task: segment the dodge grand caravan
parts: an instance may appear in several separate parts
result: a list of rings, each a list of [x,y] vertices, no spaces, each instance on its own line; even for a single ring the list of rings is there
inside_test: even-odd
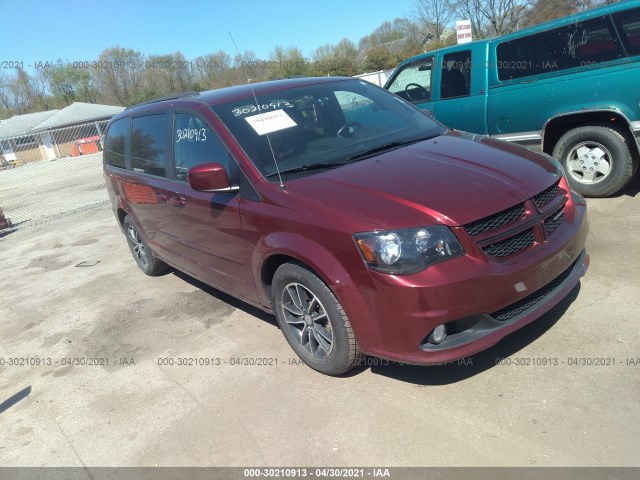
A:
[[[426,111],[449,127],[519,143],[552,154],[563,164],[571,187],[584,195],[598,197],[612,195],[624,187],[636,172],[639,161],[640,122],[640,91],[637,86],[640,75],[640,1],[631,0],[587,11],[496,38],[459,45],[423,54],[403,62],[384,87]]]
[[[588,228],[584,198],[570,189],[561,166],[552,157],[490,138],[452,131],[402,99],[362,80],[341,78],[283,80],[180,95],[135,106],[111,119],[104,144],[104,173],[112,206],[137,264],[147,275],[159,275],[171,266],[275,315],[286,340],[306,365],[332,376],[349,370],[364,354],[414,364],[441,364],[482,351],[537,318],[566,296],[587,270],[589,259],[584,246]]]

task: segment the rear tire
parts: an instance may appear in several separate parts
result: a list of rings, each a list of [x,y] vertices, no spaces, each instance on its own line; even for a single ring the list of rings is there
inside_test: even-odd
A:
[[[285,263],[276,270],[272,284],[272,302],[278,323],[287,341],[303,362],[313,369],[328,375],[338,375],[346,372],[356,365],[361,357],[350,322],[340,304],[326,284],[307,268],[297,264]]]
[[[144,239],[137,226],[131,220],[129,216],[125,216],[123,223],[124,230],[130,250],[136,262],[141,270],[146,274],[150,276],[158,276],[166,273],[169,269],[168,265],[157,258]]]
[[[617,130],[602,126],[587,126],[573,129],[564,134],[554,147],[553,154],[563,165],[571,188],[587,197],[606,197],[614,194],[626,186],[633,176],[634,168],[634,163],[627,138]]]

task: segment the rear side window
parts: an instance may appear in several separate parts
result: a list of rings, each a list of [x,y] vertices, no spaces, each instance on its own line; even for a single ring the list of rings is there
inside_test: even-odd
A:
[[[500,44],[497,48],[497,58],[498,76],[500,80],[514,79],[572,68],[593,65],[606,61],[618,59],[623,55],[617,38],[612,31],[612,26],[607,16],[581,22]]]
[[[623,38],[624,45],[627,51],[630,55],[636,55],[640,54],[640,9],[636,9],[628,11],[622,12],[615,15],[614,18],[618,30]]]
[[[224,166],[227,172],[231,176],[228,153],[219,140],[206,123],[197,117],[185,114],[176,114],[173,134],[174,152],[174,167],[176,180],[186,182],[188,169],[204,163],[215,162]]]
[[[103,154],[103,159],[104,163],[116,167],[125,168],[125,138],[128,131],[129,123],[129,118],[124,118],[119,120],[118,120],[111,125],[106,136]]]
[[[150,174],[157,176],[166,177],[166,141],[167,123],[168,115],[163,114],[159,115],[152,115],[133,119],[132,123],[131,140],[131,153],[132,169],[137,172]]]

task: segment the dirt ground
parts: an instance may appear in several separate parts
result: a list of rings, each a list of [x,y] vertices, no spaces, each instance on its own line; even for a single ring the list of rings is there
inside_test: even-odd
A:
[[[176,272],[152,279],[139,272],[108,206],[57,216],[52,222],[0,233],[0,465],[5,466],[508,466],[638,466],[640,441],[640,247],[640,187],[638,181],[617,198],[589,200],[591,268],[571,296],[548,314],[491,349],[458,364],[430,367],[385,364],[359,367],[343,378],[329,378],[299,364],[271,317]],[[177,365],[183,358],[210,365]]]

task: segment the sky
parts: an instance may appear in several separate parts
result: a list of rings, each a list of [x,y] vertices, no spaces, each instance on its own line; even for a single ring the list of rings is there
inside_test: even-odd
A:
[[[59,59],[70,62],[96,60],[104,49],[117,46],[134,49],[146,55],[170,53],[180,50],[189,61],[198,56],[223,50],[232,55],[237,53],[228,33],[233,35],[240,51],[252,50],[259,58],[266,59],[276,45],[299,47],[305,56],[310,57],[315,48],[328,43],[336,43],[345,37],[357,43],[361,37],[370,33],[383,22],[411,15],[413,0],[271,0],[267,1],[251,0],[173,0],[140,0],[67,1],[37,0],[0,0],[0,62],[23,62],[25,70],[31,71],[36,62],[55,62]]]

